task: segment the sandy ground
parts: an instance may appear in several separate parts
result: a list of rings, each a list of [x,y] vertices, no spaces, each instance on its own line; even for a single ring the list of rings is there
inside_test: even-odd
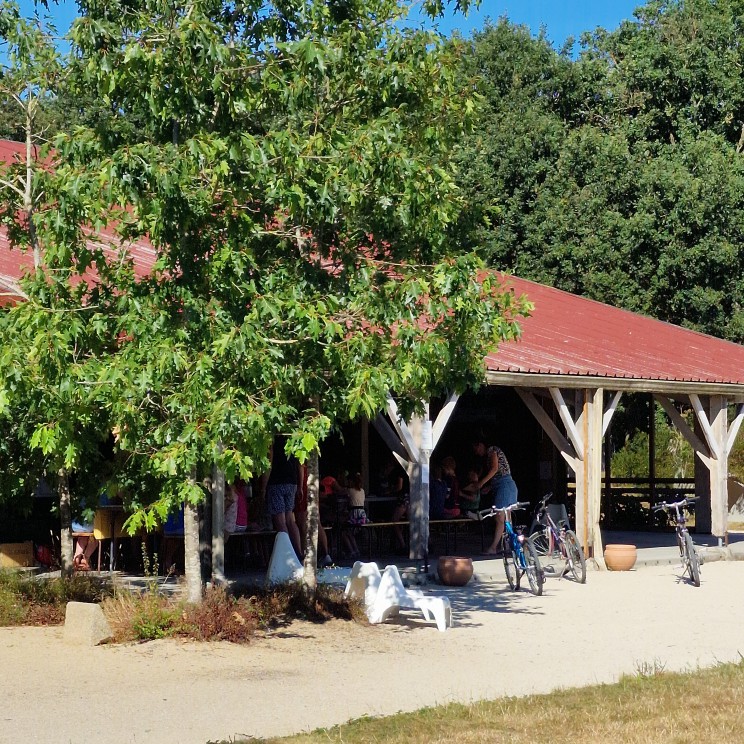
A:
[[[549,578],[544,596],[510,592],[504,581],[471,584],[467,591],[449,591],[457,625],[443,634],[412,616],[371,628],[338,621],[320,625],[295,623],[248,646],[162,641],[137,645],[82,648],[64,645],[60,628],[0,629],[0,742],[123,744],[133,742],[196,744],[236,737],[279,735],[333,724],[364,715],[386,714],[451,701],[466,701],[616,680],[620,674],[637,672],[645,664],[663,665],[667,670],[688,669],[739,659],[743,652],[744,562],[706,564],[699,590],[679,580],[677,566],[649,567],[626,573],[590,573],[585,586]]]

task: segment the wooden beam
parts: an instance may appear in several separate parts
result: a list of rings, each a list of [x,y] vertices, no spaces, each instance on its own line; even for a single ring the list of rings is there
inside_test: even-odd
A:
[[[734,402],[744,402],[744,385],[738,384],[718,383],[685,382],[662,380],[650,380],[593,376],[563,375],[540,373],[506,372],[489,370],[484,377],[489,385],[512,387],[541,388],[580,389],[601,387],[606,389],[636,392],[657,393],[671,397],[682,394],[716,394],[725,395]]]
[[[516,388],[516,392],[528,408],[564,458],[576,474],[580,462],[580,459],[569,441],[566,439],[531,391]]]
[[[448,397],[443,407],[437,416],[436,420],[433,425],[432,434],[432,449],[435,449],[446,427],[459,399],[459,395],[453,392]]]
[[[392,396],[388,396],[388,413],[392,424],[402,444],[406,450],[408,458],[411,462],[420,462],[420,454],[418,448],[415,443],[411,432],[406,422],[402,420],[398,411],[397,405]]]
[[[606,434],[617,407],[617,406],[622,395],[622,391],[616,391],[612,399],[609,403],[603,414],[602,427],[602,436]]]
[[[694,432],[689,426],[670,400],[662,396],[654,395],[654,399],[661,405],[669,416],[676,428],[680,431],[690,444],[697,455],[709,470],[711,460],[710,453],[707,446]]]
[[[694,393],[690,395],[690,400],[708,445],[709,450],[713,459],[720,460],[722,456],[721,450],[721,444],[712,429],[710,422],[698,395]]]
[[[393,429],[385,418],[380,412],[372,422],[373,426],[398,460],[399,462],[404,463],[408,461],[408,453]]]
[[[558,411],[560,417],[564,425],[575,452],[580,453],[584,453],[584,442],[577,428],[573,418],[560,390],[551,386],[550,392]]]
[[[732,449],[744,417],[744,404],[739,404],[734,418],[730,425],[725,448],[727,455],[731,452]]]

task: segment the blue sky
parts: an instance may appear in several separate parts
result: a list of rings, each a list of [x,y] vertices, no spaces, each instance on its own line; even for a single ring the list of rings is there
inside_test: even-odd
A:
[[[622,20],[632,18],[633,9],[642,3],[637,0],[482,0],[480,9],[465,18],[459,14],[449,13],[440,23],[440,30],[449,35],[454,29],[466,36],[474,29],[482,28],[487,17],[495,21],[502,16],[507,16],[512,22],[529,26],[535,35],[543,24],[546,28],[548,38],[559,48],[568,36],[578,37],[583,31],[592,30],[598,26],[610,29],[616,28]],[[65,31],[76,12],[75,0],[62,0],[55,5],[50,1],[50,13],[54,18],[59,31]],[[20,4],[24,13],[32,12],[34,5],[32,0],[21,0]]]

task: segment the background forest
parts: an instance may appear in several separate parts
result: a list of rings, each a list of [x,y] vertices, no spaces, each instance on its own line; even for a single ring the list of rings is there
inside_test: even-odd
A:
[[[482,114],[476,129],[460,148],[460,180],[465,206],[458,227],[461,243],[481,248],[491,266],[580,295],[740,343],[744,342],[744,161],[741,154],[744,147],[744,3],[739,0],[676,0],[647,3],[636,10],[636,18],[612,31],[589,33],[558,51],[544,38],[502,19],[461,42],[465,84],[474,85],[482,94]],[[648,402],[625,400],[626,414],[613,425],[613,475],[648,475]],[[661,411],[657,411],[657,472],[660,477],[693,476],[692,452]],[[740,438],[731,456],[731,471],[741,479],[744,475],[744,447]]]

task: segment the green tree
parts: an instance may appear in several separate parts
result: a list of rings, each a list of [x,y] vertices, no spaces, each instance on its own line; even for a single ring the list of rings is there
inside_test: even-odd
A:
[[[53,293],[39,280],[26,289],[35,300],[16,316],[29,326],[40,323],[63,298],[81,324],[80,336],[69,334],[64,345],[85,359],[74,368],[76,391],[89,390],[101,415],[92,422],[97,432],[117,430],[120,449],[161,484],[158,493],[138,502],[129,527],[152,526],[180,501],[186,505],[189,556],[194,556],[194,512],[215,463],[230,478],[264,470],[269,443],[276,432],[290,433],[290,449],[305,459],[340,421],[379,412],[392,389],[406,412],[433,394],[481,383],[485,352],[514,333],[523,302],[503,293],[475,256],[456,250],[446,235],[461,206],[448,155],[468,125],[472,103],[456,84],[453,56],[435,35],[399,27],[407,6],[394,0],[230,4],[209,0],[178,3],[145,0],[133,3],[80,3],[84,15],[74,23],[67,91],[86,90],[117,116],[142,115],[144,125],[136,132],[122,127],[114,137],[89,123],[55,139],[58,160],[44,192],[55,206],[34,222],[52,231],[44,258],[54,269]],[[134,264],[127,241],[145,239],[154,246],[158,258],[146,277]],[[105,228],[117,237],[100,246],[84,241],[88,230]],[[42,390],[72,373],[68,356],[61,375],[43,370]],[[187,563],[192,599],[199,599],[200,585],[193,559]],[[83,422],[89,398],[64,403]]]

